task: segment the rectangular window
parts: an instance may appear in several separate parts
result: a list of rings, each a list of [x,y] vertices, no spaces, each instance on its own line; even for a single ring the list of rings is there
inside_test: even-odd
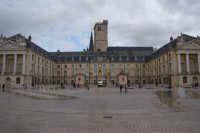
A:
[[[71,76],[74,76],[74,71],[71,71]]]
[[[34,61],[34,55],[32,55],[32,61]]]
[[[139,76],[138,71],[136,68],[135,72],[135,76]],[[149,73],[149,70],[148,71]]]
[[[187,77],[183,77],[183,83],[187,83]]]
[[[181,73],[186,73],[186,67],[185,63],[181,63]]]
[[[44,67],[42,67],[42,74],[44,74]]]
[[[127,67],[126,72],[129,76],[130,74],[130,69],[128,68]]]
[[[74,69],[74,65],[72,63],[71,68]]]
[[[38,64],[37,74],[41,73],[40,72],[40,66]]]
[[[60,65],[57,65],[57,68],[60,68]]]
[[[64,76],[67,76],[67,71],[64,71]]]
[[[17,72],[22,73],[22,63],[18,63]]]
[[[98,26],[98,31],[102,30],[101,29],[101,26]]]
[[[114,69],[111,69],[111,73],[114,74]]]
[[[60,71],[57,71],[57,76],[60,76]]]
[[[67,68],[67,65],[64,65],[64,68]]]

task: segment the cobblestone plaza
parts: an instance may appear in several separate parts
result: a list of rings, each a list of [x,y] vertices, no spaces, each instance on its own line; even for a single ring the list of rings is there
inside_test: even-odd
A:
[[[199,100],[200,88],[189,88],[184,91],[185,95],[179,96],[176,93],[178,89],[176,88],[169,92],[167,88],[156,87],[152,88],[128,89],[128,93],[120,93],[119,88],[103,87],[101,88],[91,87],[90,90],[84,88],[78,89],[58,89],[52,93],[70,96],[74,98],[65,100],[42,99],[38,99],[7,92],[0,92],[0,132],[3,133],[123,133],[127,132],[134,133],[200,133],[200,104]]]

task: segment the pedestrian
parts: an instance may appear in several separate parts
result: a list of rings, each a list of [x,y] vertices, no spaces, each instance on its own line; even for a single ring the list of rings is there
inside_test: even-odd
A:
[[[122,85],[120,85],[120,93],[122,93]]]
[[[127,89],[125,85],[125,93],[127,93]]]
[[[63,83],[61,83],[61,89],[64,88],[63,85]]]
[[[75,82],[73,86],[75,88],[76,87]]]
[[[3,87],[3,91],[4,91],[5,85],[4,83],[2,86]]]
[[[89,85],[87,85],[87,90],[89,90]]]

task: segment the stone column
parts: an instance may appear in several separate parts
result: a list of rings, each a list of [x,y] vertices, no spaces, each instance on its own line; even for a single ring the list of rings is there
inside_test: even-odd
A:
[[[3,58],[3,65],[2,70],[2,74],[3,76],[5,72],[6,60],[6,55],[4,53]]]
[[[200,75],[200,54],[198,54],[198,71]]]
[[[26,67],[25,56],[27,55],[23,54],[23,65],[22,70],[22,74],[25,74],[25,65]]]
[[[16,73],[17,60],[17,54],[14,54],[14,68],[13,75],[17,74]]]
[[[189,54],[186,54],[186,64],[187,70],[187,74],[190,74],[189,63]]]
[[[178,74],[181,74],[181,69],[180,58],[180,54],[178,54]]]

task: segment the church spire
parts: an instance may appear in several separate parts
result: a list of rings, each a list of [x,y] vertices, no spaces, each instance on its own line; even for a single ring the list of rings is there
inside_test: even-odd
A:
[[[93,37],[92,32],[91,30],[90,42],[89,47],[89,51],[94,51],[93,41]]]

